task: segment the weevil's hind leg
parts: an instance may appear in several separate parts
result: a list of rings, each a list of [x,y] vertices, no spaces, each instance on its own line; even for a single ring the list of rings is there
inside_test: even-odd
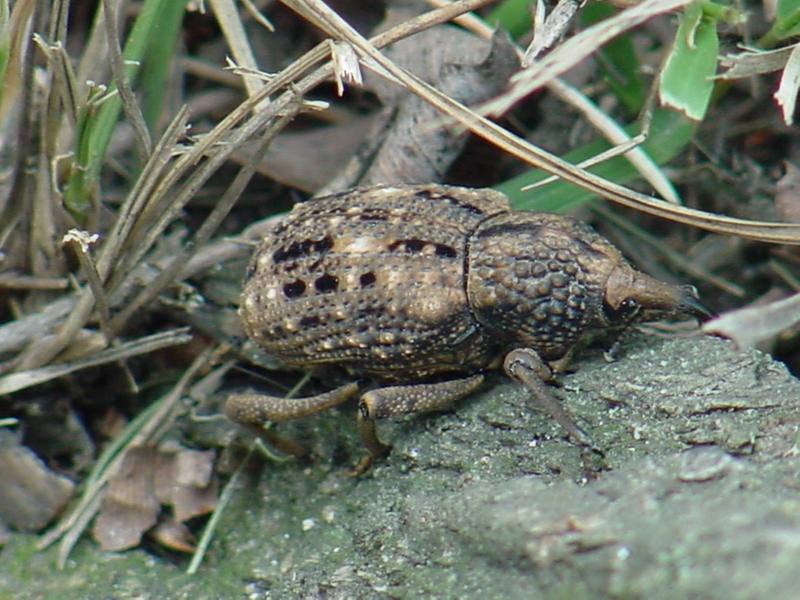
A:
[[[483,375],[475,375],[466,378],[436,383],[386,387],[369,391],[363,395],[359,404],[358,419],[358,429],[368,453],[352,471],[352,475],[358,475],[369,469],[375,459],[388,453],[390,447],[379,440],[376,433],[375,420],[412,413],[430,412],[446,409],[453,403],[468,395],[480,386],[483,380]]]
[[[578,427],[562,406],[560,402],[553,396],[545,382],[552,380],[552,373],[550,369],[541,359],[535,351],[527,348],[512,350],[505,358],[503,368],[508,376],[524,385],[531,393],[538,406],[548,413],[568,434],[574,442],[602,455],[602,451],[595,446],[588,434]]]
[[[263,428],[264,423],[286,421],[311,415],[340,404],[355,396],[358,391],[358,385],[354,382],[325,393],[303,398],[287,398],[253,393],[235,394],[228,397],[223,410],[229,419],[245,427],[281,451],[300,457],[306,455],[306,450],[298,444]]]

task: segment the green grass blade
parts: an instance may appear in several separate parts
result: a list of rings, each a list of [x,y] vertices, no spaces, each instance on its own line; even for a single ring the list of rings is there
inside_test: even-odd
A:
[[[158,131],[157,127],[168,91],[168,79],[177,41],[182,23],[185,10],[185,3],[179,1],[167,2],[164,8],[160,24],[147,51],[141,75],[140,88],[142,92],[143,104],[142,111],[146,122],[153,137],[157,137]]]
[[[564,212],[590,200],[594,196],[589,192],[563,181],[558,181],[530,192],[520,192],[521,188],[547,178],[549,174],[538,171],[531,171],[506,181],[494,187],[507,195],[515,209],[560,212]],[[659,165],[665,163],[673,158],[684,149],[691,139],[696,124],[679,113],[664,109],[654,111],[648,138],[642,146]],[[589,168],[588,170],[617,183],[626,183],[636,178],[639,174],[625,157],[619,156]],[[609,148],[609,144],[601,140],[566,154],[564,159],[575,164],[594,156]],[[632,135],[636,135],[640,129],[637,122],[625,128]]]
[[[506,30],[513,38],[517,38],[528,32],[532,26],[532,18],[531,16],[532,4],[531,0],[505,0],[490,12],[486,19],[488,23]]]
[[[659,94],[663,105],[682,111],[690,118],[698,121],[702,120],[708,107],[714,87],[713,77],[715,74],[719,45],[715,21],[704,17],[702,7],[698,2],[688,6],[682,16],[675,40],[674,46],[666,62],[659,81]]]
[[[89,106],[85,115],[87,122],[82,124],[76,136],[75,163],[65,189],[65,203],[77,218],[91,205],[91,200],[98,186],[99,174],[103,164],[107,147],[121,111],[121,101],[115,93],[115,85],[109,88],[110,97],[96,111]],[[122,55],[125,62],[125,75],[131,83],[135,83],[141,71],[139,67],[147,56],[152,45],[174,48],[174,41],[185,5],[185,0],[145,0],[125,43]],[[161,53],[162,69],[168,69],[169,57]],[[145,77],[163,81],[164,73],[157,72]],[[166,31],[174,37],[171,42],[164,37]]]

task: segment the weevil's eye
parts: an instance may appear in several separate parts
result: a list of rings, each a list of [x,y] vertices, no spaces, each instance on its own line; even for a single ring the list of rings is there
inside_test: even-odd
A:
[[[620,302],[619,306],[615,308],[604,302],[604,312],[606,317],[610,323],[627,323],[634,319],[641,309],[640,303],[636,299],[628,297],[624,299]]]

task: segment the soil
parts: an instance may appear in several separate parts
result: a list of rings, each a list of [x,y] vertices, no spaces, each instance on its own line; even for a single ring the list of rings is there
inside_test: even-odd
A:
[[[315,457],[311,463],[258,461],[241,481],[199,574],[186,576],[183,562],[142,549],[121,553],[102,553],[88,538],[79,543],[63,572],[54,572],[55,550],[36,552],[34,536],[15,535],[1,551],[0,597],[121,598],[145,597],[372,598],[434,597],[439,598],[640,598],[794,598],[800,582],[800,513],[797,436],[800,413],[800,383],[782,365],[756,350],[739,351],[728,341],[706,337],[664,340],[638,335],[625,344],[622,358],[607,365],[600,351],[590,351],[577,362],[577,372],[563,377],[557,395],[606,451],[605,460],[583,456],[544,415],[531,409],[522,389],[497,376],[488,387],[449,412],[381,423],[381,435],[395,446],[390,456],[362,478],[350,478],[346,470],[361,453],[350,410],[331,411],[295,425],[294,432],[312,445]]]

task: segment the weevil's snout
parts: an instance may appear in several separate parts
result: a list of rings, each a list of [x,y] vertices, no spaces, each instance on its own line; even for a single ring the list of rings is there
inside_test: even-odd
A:
[[[690,285],[681,286],[682,293],[676,309],[680,313],[695,317],[701,322],[703,322],[716,317],[717,315],[709,309],[701,302],[696,288]]]
[[[604,299],[604,313],[609,322],[624,320],[649,321],[679,315],[689,315],[703,321],[713,317],[713,313],[700,302],[696,289],[692,286],[684,286],[669,284],[637,271],[626,264],[620,264],[612,271],[607,281]]]

